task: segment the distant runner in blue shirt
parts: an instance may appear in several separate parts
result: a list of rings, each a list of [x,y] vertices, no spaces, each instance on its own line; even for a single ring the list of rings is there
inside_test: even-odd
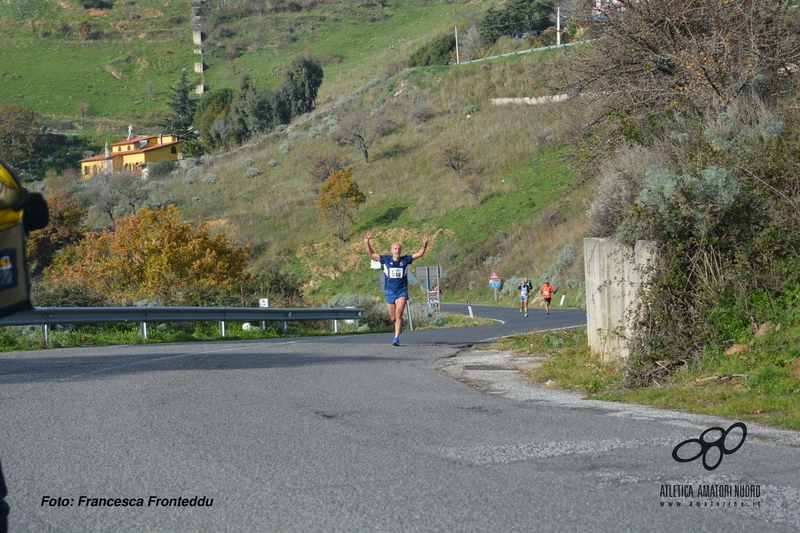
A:
[[[378,255],[372,248],[370,242],[372,232],[368,232],[364,239],[368,255],[375,261],[380,261],[385,277],[385,296],[390,320],[395,324],[395,335],[392,344],[399,347],[399,337],[402,330],[403,313],[408,299],[408,269],[410,264],[424,255],[428,244],[428,238],[424,234],[422,239],[423,247],[413,255],[402,255],[402,245],[398,242],[393,243],[391,247],[392,255]]]

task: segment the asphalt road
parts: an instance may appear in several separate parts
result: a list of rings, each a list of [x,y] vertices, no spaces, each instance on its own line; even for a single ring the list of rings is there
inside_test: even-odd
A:
[[[403,333],[401,347],[392,347],[387,334],[328,338],[86,348],[0,354],[0,453],[9,490],[11,532],[388,531],[508,532],[515,531],[797,531],[800,527],[800,440],[797,433],[769,430],[750,423],[744,445],[709,472],[699,462],[679,463],[672,458],[673,447],[715,425],[729,427],[732,421],[584,400],[575,394],[522,384],[517,372],[485,369],[487,374],[506,376],[507,385],[490,388],[456,379],[443,370],[460,360],[480,371],[480,353],[463,349],[465,344],[527,328],[517,310],[487,310],[506,323],[488,327]],[[570,325],[569,310],[556,310],[550,315],[528,317],[533,330]]]

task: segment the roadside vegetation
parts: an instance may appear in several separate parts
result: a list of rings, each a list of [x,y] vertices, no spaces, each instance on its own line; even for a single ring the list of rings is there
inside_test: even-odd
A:
[[[753,335],[734,350],[710,349],[700,365],[683,367],[658,386],[631,388],[626,385],[628,368],[622,361],[603,362],[589,351],[585,329],[539,332],[504,339],[493,344],[491,349],[511,351],[516,354],[535,355],[548,358],[543,365],[529,370],[526,378],[540,386],[582,391],[587,398],[641,404],[661,408],[732,418],[795,430],[800,429],[800,327],[772,325],[757,336]]]
[[[366,298],[365,319],[357,321],[338,321],[335,333],[330,321],[267,322],[263,328],[258,322],[225,322],[225,337],[221,335],[219,322],[166,323],[148,324],[147,339],[143,339],[139,324],[111,324],[74,326],[64,325],[51,327],[48,332],[48,341],[45,346],[39,326],[17,326],[0,328],[0,352],[5,352],[101,345],[150,344],[177,342],[200,342],[224,340],[240,340],[301,337],[338,334],[388,333],[393,331],[393,325],[386,317],[385,305]],[[432,311],[424,304],[413,304],[414,330],[472,327],[487,325],[494,322],[488,320]]]

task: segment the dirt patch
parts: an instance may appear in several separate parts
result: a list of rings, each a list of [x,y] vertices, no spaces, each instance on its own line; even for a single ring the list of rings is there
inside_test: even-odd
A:
[[[115,77],[115,78],[120,79],[123,77],[122,73],[121,73],[117,71],[111,66],[106,64],[105,69],[105,70]]]
[[[800,358],[799,358],[794,361],[794,362],[792,366],[792,371],[795,377],[799,380],[800,380]]]
[[[522,356],[509,351],[499,351],[475,349],[462,351],[448,361],[440,370],[454,378],[479,388],[498,382],[514,381],[520,383],[528,383],[524,374],[531,369],[542,365],[548,358],[535,355],[526,355]]]
[[[297,255],[308,266],[310,279],[308,288],[312,288],[318,284],[315,280],[323,278],[336,279],[346,272],[365,267],[367,258],[362,236],[356,236],[347,242],[342,244],[337,241],[321,242],[301,249]],[[383,232],[373,232],[373,247],[377,254],[390,254],[391,243],[400,242],[404,244],[404,254],[412,254],[419,250],[422,244],[422,234],[420,230],[412,230],[401,228],[393,228]],[[440,229],[433,234],[429,236],[429,249],[435,246],[438,239],[445,238],[452,238],[452,230]]]

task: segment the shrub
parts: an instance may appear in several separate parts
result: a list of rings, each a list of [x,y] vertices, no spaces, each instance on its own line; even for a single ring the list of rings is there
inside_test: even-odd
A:
[[[206,184],[213,184],[217,183],[218,179],[216,175],[214,174],[208,174],[202,178],[202,182]]]
[[[409,120],[414,123],[421,123],[431,119],[436,115],[433,109],[430,104],[426,103],[419,103],[413,107],[410,113]]]
[[[246,171],[244,175],[245,178],[251,178],[256,177],[262,173],[259,169],[253,167],[249,167]]]
[[[172,171],[174,167],[173,162],[169,160],[161,160],[163,161],[158,161],[148,164],[148,177],[152,179],[157,179],[165,177],[169,175]]]
[[[364,313],[361,322],[363,324],[373,331],[389,331],[393,329],[393,324],[389,319],[385,305],[372,297],[360,294],[338,294],[327,302],[328,307],[334,308],[343,307],[354,307],[364,309]]]
[[[37,285],[32,286],[31,296],[32,302],[36,307],[105,307],[111,305],[108,299],[104,296],[83,286],[53,283],[44,287]]]

